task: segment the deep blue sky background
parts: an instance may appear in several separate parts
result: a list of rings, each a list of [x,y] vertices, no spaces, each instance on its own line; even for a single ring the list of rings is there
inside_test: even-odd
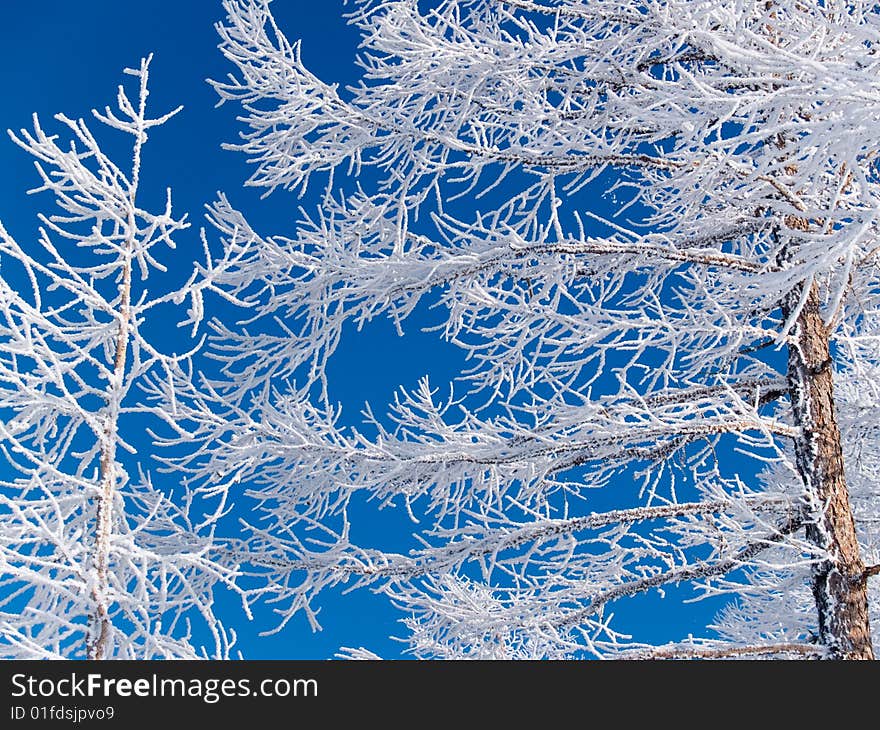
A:
[[[0,35],[0,129],[30,127],[32,112],[38,112],[45,128],[57,129],[51,115],[60,111],[71,117],[88,116],[90,108],[113,105],[122,70],[152,51],[150,106],[158,114],[183,103],[185,109],[165,127],[153,132],[145,152],[142,191],[148,201],[162,202],[166,185],[173,189],[176,212],[188,211],[194,226],[181,238],[175,274],[185,279],[192,260],[200,255],[198,232],[204,207],[222,189],[261,232],[287,231],[296,216],[297,199],[282,191],[261,202],[259,192],[241,188],[250,171],[241,155],[220,150],[223,141],[233,141],[239,130],[233,104],[215,108],[217,97],[206,78],[222,79],[231,69],[216,47],[218,40],[213,24],[223,15],[220,0],[80,0],[43,0],[33,3],[4,3]],[[399,383],[411,384],[428,372],[436,385],[450,379],[460,361],[458,353],[410,325],[407,337],[398,340],[384,320],[346,338],[330,369],[335,395],[350,412],[368,399],[381,409]],[[387,657],[396,657],[404,646],[387,638],[404,630],[396,623],[400,615],[381,598],[360,590],[347,596],[329,595],[321,602],[324,631],[313,635],[304,619],[296,619],[279,635],[259,639],[258,631],[271,625],[272,617],[262,609],[252,625],[233,609],[229,622],[240,635],[239,648],[247,658],[328,658],[341,646],[365,646]],[[311,69],[326,82],[352,83],[358,75],[354,60],[359,36],[343,19],[343,0],[276,0],[272,10],[289,39],[303,38],[303,57]],[[21,243],[34,239],[37,211],[47,209],[52,201],[47,195],[25,197],[25,191],[38,183],[31,158],[3,136],[0,141],[0,219]],[[674,603],[653,594],[632,607],[620,606],[615,612],[630,612],[630,619],[617,626],[641,625],[640,638],[680,638],[704,625],[705,610],[696,610],[690,620],[683,619]],[[387,515],[366,526],[365,533],[385,537],[407,526],[397,515]]]

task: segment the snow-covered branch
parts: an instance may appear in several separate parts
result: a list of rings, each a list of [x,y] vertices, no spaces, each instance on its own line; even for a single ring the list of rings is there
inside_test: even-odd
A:
[[[138,203],[142,151],[149,130],[167,122],[180,109],[152,118],[146,112],[150,59],[124,72],[137,80],[135,99],[120,85],[116,109],[93,113],[98,122],[132,135],[131,161],[124,169],[106,154],[84,120],[55,117],[73,141],[64,145],[34,117],[33,128],[10,136],[36,159],[42,185],[33,192],[52,192],[58,212],[42,216],[38,239],[21,245],[0,225],[0,453],[3,465],[0,481],[0,654],[10,658],[155,658],[227,656],[235,638],[214,613],[214,589],[236,591],[237,564],[230,562],[212,528],[199,529],[192,519],[203,507],[198,496],[185,485],[174,490],[158,489],[134,458],[147,442],[143,426],[125,416],[134,409],[164,419],[164,407],[137,405],[138,387],[148,373],[184,378],[184,357],[163,354],[141,331],[156,303],[185,298],[195,278],[176,292],[151,297],[144,286],[150,272],[166,270],[154,251],[160,244],[173,249],[177,235],[188,227],[185,217],[174,217],[169,189],[164,210],[153,214]]]
[[[362,34],[361,83],[344,89],[315,77],[274,19],[267,0],[225,0],[226,20],[218,25],[222,51],[236,71],[215,87],[222,101],[240,105],[243,132],[232,145],[255,165],[250,186],[293,191],[304,200],[295,228],[280,236],[261,233],[222,195],[209,211],[216,254],[202,269],[198,297],[218,297],[241,310],[241,322],[210,322],[215,372],[179,402],[171,445],[196,444],[177,466],[202,489],[219,495],[245,483],[265,519],[252,525],[251,562],[284,622],[302,610],[316,623],[312,604],[326,587],[371,585],[403,608],[416,656],[488,657],[652,656],[650,648],[611,627],[611,604],[681,583],[690,597],[729,596],[706,640],[662,645],[655,656],[734,657],[755,654],[866,657],[872,653],[869,620],[878,625],[876,589],[856,579],[877,561],[877,314],[880,295],[876,122],[880,104],[880,21],[875,7],[774,2],[445,0],[428,9],[413,0],[357,1],[349,19]],[[426,376],[383,409],[368,404],[361,424],[344,419],[333,401],[330,364],[348,330],[384,316],[402,333],[409,322],[421,326],[430,307],[432,332],[461,349],[467,364],[444,398]],[[349,516],[370,502],[406,511],[416,529],[412,551],[359,545]]]

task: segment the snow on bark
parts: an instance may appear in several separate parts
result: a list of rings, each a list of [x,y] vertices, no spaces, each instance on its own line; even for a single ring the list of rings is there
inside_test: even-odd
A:
[[[833,364],[829,347],[829,332],[820,312],[818,288],[812,284],[790,333],[788,368],[793,417],[801,432],[795,443],[799,471],[805,487],[805,499],[809,516],[806,529],[808,539],[821,551],[821,558],[813,568],[812,589],[816,604],[821,642],[829,648],[834,658],[849,659],[874,659],[863,565],[846,480],[842,445],[834,401],[832,368]],[[793,312],[801,294],[794,290],[784,312]]]

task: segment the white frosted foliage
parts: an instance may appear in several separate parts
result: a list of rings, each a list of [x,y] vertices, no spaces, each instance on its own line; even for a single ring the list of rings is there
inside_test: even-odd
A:
[[[316,601],[325,588],[363,586],[384,594],[402,610],[412,653],[421,657],[466,658],[825,656],[810,588],[817,566],[836,560],[810,534],[823,512],[796,452],[810,404],[796,401],[787,356],[798,345],[799,322],[815,291],[830,347],[847,482],[864,564],[878,562],[877,356],[878,232],[877,118],[880,113],[880,17],[871,3],[692,0],[443,0],[358,0],[349,17],[362,33],[361,83],[345,89],[322,81],[303,64],[299,44],[288,41],[264,0],[226,0],[220,47],[236,72],[214,86],[223,101],[238,105],[244,129],[234,145],[253,164],[251,186],[308,197],[296,225],[280,236],[259,232],[225,195],[211,207],[210,218],[223,253],[206,266],[200,292],[242,307],[241,323],[213,321],[213,350],[222,370],[206,390],[180,402],[180,438],[202,444],[182,466],[207,489],[223,495],[243,484],[260,503],[246,557],[284,623],[302,610],[317,626]],[[393,404],[370,404],[358,425],[334,403],[327,368],[348,328],[388,317],[401,331],[430,308],[435,334],[463,350],[468,368],[449,386],[430,377],[403,384]],[[689,630],[653,646],[642,627],[616,620],[616,607],[660,594],[670,601],[722,597],[721,611],[699,637]],[[365,504],[400,510],[412,516],[411,550],[362,543]],[[875,637],[879,621],[876,585],[868,591]],[[343,656],[372,657],[361,647]]]
[[[18,242],[0,225],[0,613],[0,656],[19,659],[70,658],[120,659],[226,657],[234,640],[213,611],[215,588],[234,589],[236,566],[223,551],[198,496],[176,478],[166,486],[146,472],[149,454],[136,452],[150,441],[148,429],[173,416],[163,405],[145,401],[140,387],[154,378],[170,383],[185,381],[188,356],[165,353],[141,331],[155,310],[197,292],[195,273],[181,289],[156,294],[149,275],[165,271],[179,234],[189,227],[186,218],[173,215],[170,189],[165,207],[156,213],[142,208],[138,197],[142,151],[151,129],[167,122],[179,109],[155,118],[147,114],[149,58],[125,73],[133,78],[134,98],[120,85],[116,108],[93,113],[96,121],[125,133],[132,146],[127,167],[106,155],[87,122],[57,114],[52,134],[35,115],[32,128],[10,136],[35,159],[42,184],[32,193],[52,193],[57,210],[41,216],[39,237]]]

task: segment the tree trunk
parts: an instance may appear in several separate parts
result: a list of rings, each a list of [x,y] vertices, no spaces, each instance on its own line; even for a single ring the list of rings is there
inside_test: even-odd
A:
[[[836,419],[833,395],[833,372],[829,346],[829,334],[821,316],[818,287],[813,283],[791,333],[792,340],[788,352],[788,382],[795,424],[802,430],[796,444],[797,466],[804,484],[807,509],[807,537],[826,557],[813,568],[812,590],[818,611],[819,639],[834,659],[874,659],[869,625],[866,583],[845,477],[840,434]],[[802,292],[795,289],[782,309],[786,317],[795,310]]]

